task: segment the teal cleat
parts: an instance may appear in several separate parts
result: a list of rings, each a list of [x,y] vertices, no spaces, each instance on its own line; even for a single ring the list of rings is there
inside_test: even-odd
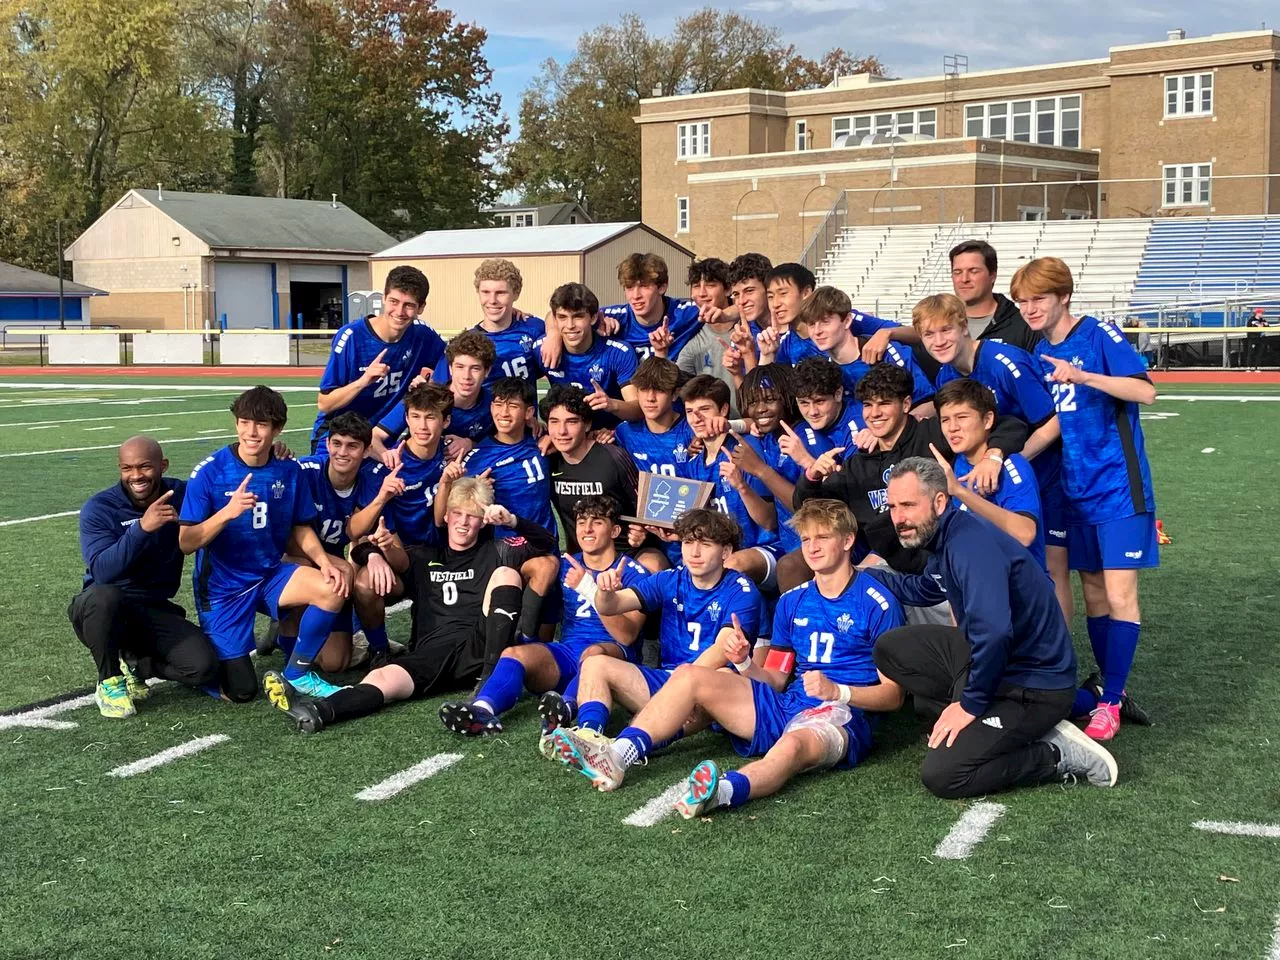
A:
[[[682,818],[689,820],[699,816],[715,805],[716,795],[721,778],[720,772],[714,760],[704,760],[696,766],[687,779],[688,793],[674,804],[674,809]]]
[[[332,695],[345,687],[332,684],[325,680],[312,670],[299,677],[286,680],[298,694],[314,698],[324,698]]]

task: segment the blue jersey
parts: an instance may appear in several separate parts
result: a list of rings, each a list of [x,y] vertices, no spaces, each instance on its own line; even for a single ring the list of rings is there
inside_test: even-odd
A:
[[[916,363],[913,355],[909,349],[903,349],[891,342],[886,347],[885,354],[881,362],[896,364],[911,373],[913,381],[912,399],[913,405],[924,403],[931,399],[935,391],[933,385]],[[870,371],[871,366],[859,358],[851,362],[839,364],[846,396],[853,397],[857,383]]]
[[[343,556],[350,539],[347,533],[347,522],[354,513],[370,504],[377,496],[387,472],[382,464],[367,459],[362,461],[353,485],[345,490],[339,490],[334,487],[329,474],[329,457],[323,453],[298,459],[299,464],[317,513],[312,525],[327,552],[332,555]]]
[[[779,435],[775,433],[761,437],[749,436],[745,438],[767,464],[789,482],[795,484],[803,472],[800,467],[789,455],[782,453],[779,444]],[[792,515],[791,505],[775,499],[777,518],[777,538],[783,550],[789,552],[800,547],[800,536],[786,524]],[[830,449],[832,445],[825,438],[806,423],[802,422],[794,428],[809,454],[815,458]]]
[[[790,690],[804,695],[803,675],[810,670],[820,670],[830,681],[855,686],[871,686],[880,682],[872,654],[877,638],[885,632],[905,625],[905,616],[900,602],[884,585],[866,573],[856,573],[838,597],[828,598],[821,594],[815,581],[809,581],[786,592],[778,599],[773,620],[772,648],[795,651],[796,663]]]
[[[344,326],[334,335],[331,352],[320,381],[319,392],[326,393],[355,382],[367,367],[385,350],[382,360],[390,368],[387,374],[363,388],[346,407],[317,415],[312,435],[313,445],[327,433],[327,420],[340,413],[354,410],[376,425],[402,399],[410,381],[425,367],[434,369],[439,366],[444,354],[445,344],[437,332],[423,321],[412,322],[398,342],[390,343],[378,337],[369,320],[362,318]]]
[[[204,609],[210,597],[224,597],[242,592],[268,576],[280,566],[293,526],[311,524],[318,515],[298,461],[271,457],[265,465],[250,467],[239,458],[236,443],[214,452],[194,468],[181,507],[180,522],[185,525],[202,523],[222,509],[247,475],[253,475],[246,489],[258,498],[254,507],[229,522],[209,544],[197,551],[193,583],[197,604]]]
[[[726,627],[732,628],[732,615],[736,614],[745,634],[753,641],[759,635],[762,609],[761,597],[754,583],[746,577],[733,571],[725,570],[718,584],[707,590],[698,589],[686,568],[680,566],[638,579],[631,587],[637,594],[646,614],[661,610],[660,631],[660,658],[662,667],[669,670],[692,661],[713,645],[719,632]]]
[[[1150,469],[1145,450],[1137,403],[1121,401],[1099,390],[1080,384],[1047,383],[1053,365],[1036,357],[1052,395],[1062,430],[1063,488],[1069,521],[1079,524],[1097,524],[1155,510]],[[1060,358],[1087,372],[1110,376],[1148,378],[1143,360],[1117,328],[1083,316],[1062,342],[1051,345],[1046,339],[1037,346],[1041,354]]]
[[[592,346],[582,354],[571,353],[567,348],[562,350],[560,362],[556,367],[548,369],[543,366],[540,358],[541,340],[537,341],[534,359],[536,376],[546,376],[551,385],[576,386],[588,395],[594,391],[593,382],[601,387],[607,395],[614,399],[622,399],[622,387],[629,384],[638,366],[635,352],[626,344],[618,340],[604,338],[593,334]],[[598,411],[594,417],[594,427],[614,427],[619,421],[616,416]]]
[[[843,447],[846,455],[853,455],[853,437],[866,427],[862,414],[862,403],[854,399],[847,399],[836,419],[822,434],[833,447]]]
[[[416,457],[405,443],[400,450],[401,466],[399,477],[404,483],[404,492],[389,501],[384,511],[388,528],[396,532],[404,545],[435,546],[443,541],[441,528],[435,525],[434,504],[442,473],[447,462],[443,442],[439,442],[434,456],[424,459]]]
[[[615,642],[604,626],[591,600],[579,594],[564,582],[570,567],[568,557],[561,557],[560,576],[563,599],[563,609],[559,642],[578,656],[593,644]],[[630,587],[649,575],[646,569],[630,558],[624,558],[621,568],[622,587]],[[628,660],[639,661],[640,645],[637,641],[628,649]],[[573,558],[585,566],[582,553],[576,553]]]
[[[1015,417],[1025,422],[1033,432],[1055,414],[1054,403],[1041,373],[1041,362],[1019,347],[998,341],[978,341],[975,345],[974,365],[970,378],[988,387],[994,396],[999,415]],[[1058,490],[1061,485],[1061,444],[1056,442],[1036,456],[1032,464],[1041,490]],[[936,379],[938,389],[950,381],[964,377],[950,364],[942,364]]]
[[[546,333],[545,322],[542,318],[514,311],[511,322],[505,330],[495,332],[487,329],[480,323],[471,329],[487,337],[495,346],[496,358],[485,379],[485,385],[490,385],[499,378],[516,377],[528,380],[535,369],[534,356],[534,344],[544,338]],[[451,378],[448,363],[440,365],[434,372],[432,380],[442,383],[449,383]]]
[[[471,408],[463,409],[456,406],[451,410],[449,426],[445,430],[445,434],[465,438],[477,442],[493,432],[493,424],[491,412],[492,395],[488,387],[482,387],[475,404]],[[388,412],[376,425],[388,434],[386,445],[391,447],[407,428],[407,412],[402,402]]]
[[[1044,516],[1041,504],[1041,497],[1034,470],[1025,458],[1018,454],[1006,456],[995,493],[986,498],[1003,509],[1033,517],[1036,523],[1036,537],[1027,548],[1041,566],[1047,571]],[[970,474],[972,467],[964,456],[960,455],[955,458],[953,467],[958,479]],[[951,501],[961,510],[968,511],[967,507],[956,498]]]
[[[690,458],[689,445],[694,437],[692,429],[685,419],[679,417],[665,433],[653,433],[644,420],[632,422],[620,422],[616,429],[616,442],[631,455],[640,470],[667,476],[686,475],[681,472]]]
[[[495,501],[519,517],[542,526],[554,537],[557,533],[551,502],[551,488],[546,460],[539,451],[537,441],[527,434],[520,442],[513,444],[502,443],[496,438],[484,439],[464,459],[467,475],[478,476],[490,468],[494,487]],[[499,527],[493,532],[496,539],[519,536],[513,528]]]
[[[668,356],[674,363],[682,349],[701,327],[700,309],[696,303],[687,299],[677,299],[663,296],[664,315],[672,341]],[[649,335],[660,326],[662,321],[651,327],[641,324],[628,303],[603,307],[602,313],[617,320],[620,328],[613,336],[631,347],[640,360],[647,359],[651,354]]]
[[[809,339],[802,337],[793,330],[783,331],[779,341],[774,361],[785,365],[794,366],[804,359],[813,356],[822,356],[822,352]]]
[[[677,476],[713,483],[716,489],[707,506],[735,518],[742,532],[741,547],[745,548],[774,542],[778,539],[776,530],[768,530],[762,527],[751,517],[741,496],[720,473],[720,465],[728,459],[727,445],[710,464],[706,464],[705,455],[699,454],[690,457],[677,472]],[[743,474],[746,484],[773,507],[772,495],[758,478]],[[726,445],[734,443],[731,438],[726,440]]]

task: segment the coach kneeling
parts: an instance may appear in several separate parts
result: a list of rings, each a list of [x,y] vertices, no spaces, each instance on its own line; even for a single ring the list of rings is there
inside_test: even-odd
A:
[[[155,439],[137,436],[119,447],[120,483],[91,497],[82,508],[79,521],[81,550],[86,566],[83,589],[71,602],[67,614],[79,639],[92,653],[99,673],[95,700],[103,716],[117,719],[136,714],[135,701],[147,696],[146,678],[154,676],[197,687],[212,682],[218,666],[211,646],[199,627],[186,620],[183,608],[172,602],[181,581],[184,557],[178,545],[178,517],[186,482],[163,476],[169,465]]]
[[[871,570],[905,605],[926,606],[949,601],[958,626],[916,625],[889,631],[879,637],[873,654],[878,671],[913,695],[917,712],[934,721],[921,774],[924,785],[939,798],[971,797],[1078,776],[1097,786],[1113,786],[1118,776],[1115,760],[1108,751],[1066,720],[1076,691],[1076,662],[1071,638],[1049,576],[1025,547],[984,519],[952,506],[943,469],[933,459],[905,458],[890,470],[887,494],[894,527],[903,546],[931,551],[923,573],[907,575]]]

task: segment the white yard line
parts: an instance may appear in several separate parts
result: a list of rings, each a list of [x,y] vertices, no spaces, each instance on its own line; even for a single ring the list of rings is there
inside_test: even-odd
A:
[[[993,825],[1004,814],[1006,807],[1002,803],[980,802],[969,808],[956,823],[946,837],[934,850],[933,856],[940,859],[959,860],[968,858],[974,849],[987,835]]]
[[[0,459],[55,454],[84,452],[117,449],[119,444],[102,445],[52,449],[0,454]],[[167,445],[180,443],[206,441],[217,438],[207,435],[174,439],[167,439],[163,442]],[[310,432],[311,427],[304,427],[281,431],[284,434]],[[233,438],[235,434],[223,434],[227,438]]]
[[[92,432],[116,429],[115,425],[107,425],[109,426],[89,427],[82,428],[84,432]],[[221,427],[218,432],[221,432]]]
[[[123,390],[160,391],[193,391],[194,394],[231,392],[236,393],[252,388],[253,384],[225,384],[211,385],[138,383],[128,384],[91,384],[60,382],[49,383],[17,382],[2,381],[0,388],[8,387],[35,390],[52,390],[59,389],[109,392]],[[313,385],[300,386],[289,385],[272,387],[279,392],[317,392],[317,386]]]
[[[57,721],[50,718],[59,714],[93,704],[95,699],[91,693],[59,702],[51,705],[0,717],[0,729],[15,727],[35,727],[49,729],[71,729],[77,727],[77,723],[70,721]]]
[[[144,418],[155,418],[228,413],[225,408],[163,412],[150,411],[127,415],[56,420],[37,421],[30,423],[0,423],[0,428],[7,426],[26,426],[31,427],[47,425],[58,425],[80,423],[98,423],[102,422]]]
[[[651,827],[674,814],[673,806],[684,794],[687,789],[687,780],[683,780],[671,786],[623,819],[622,824],[639,827]]]
[[[463,759],[463,755],[455,753],[441,753],[433,756],[382,781],[355,794],[355,799],[366,801],[381,801],[394,796],[417,783],[434,775]]]
[[[1273,838],[1280,838],[1280,824],[1272,824],[1250,823],[1234,821],[1202,821],[1194,822],[1193,827],[1203,831],[1228,835]]]
[[[42,430],[55,429],[57,425],[44,425],[40,426],[28,426],[27,430]],[[21,424],[0,424],[0,426],[21,426]]]
[[[1269,402],[1280,401],[1280,395],[1267,395],[1253,394],[1231,395],[1220,394],[1198,395],[1160,394],[1157,400],[1209,401],[1252,402],[1252,401]]]
[[[14,526],[34,522],[50,519],[73,516],[77,516],[81,510],[72,510],[19,519],[0,521],[0,527]]]
[[[107,775],[118,778],[128,778],[148,771],[177,759],[195,754],[229,740],[229,736],[225,734],[213,734],[208,736],[194,739],[184,744],[167,749],[148,757],[112,769]]]

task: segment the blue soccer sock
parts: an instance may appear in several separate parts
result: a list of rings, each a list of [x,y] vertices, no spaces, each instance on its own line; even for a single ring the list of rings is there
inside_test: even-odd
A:
[[[684,732],[683,727],[672,736],[653,745],[651,752],[656,752],[665,749],[684,737]]]
[[[569,682],[566,687],[562,695],[562,699],[572,707],[576,707],[578,696],[579,682],[581,675],[580,669]]]
[[[751,790],[749,778],[737,771],[731,771],[724,774],[717,792],[717,798],[723,800],[723,805],[732,808],[742,806],[750,799]],[[724,797],[722,793],[727,788],[728,796]]]
[[[1093,655],[1099,671],[1105,671],[1108,634],[1111,621],[1110,616],[1087,616],[1087,630]]]
[[[596,732],[602,732],[609,718],[610,708],[600,701],[589,701],[580,705],[577,711],[577,719],[579,727],[592,730]]]
[[[364,633],[371,654],[376,653],[385,652],[389,650],[387,632],[384,624],[378,628],[365,626]]]
[[[1140,630],[1140,623],[1111,619],[1108,632],[1106,661],[1103,667],[1103,682],[1104,688],[1101,701],[1108,704],[1119,704],[1122,696],[1138,645]]]
[[[633,726],[629,726],[620,732],[614,743],[614,751],[621,765],[625,769],[632,765],[645,759],[653,749],[653,743],[649,734],[641,729]]]
[[[328,611],[316,606],[308,606],[302,616],[299,628],[299,636],[284,670],[284,678],[290,680],[297,679],[312,670],[313,662],[327,640],[337,615],[337,611]]]
[[[291,657],[295,646],[297,642],[297,637],[278,634],[276,640],[276,646],[284,653],[286,660]]]
[[[500,715],[510,709],[516,703],[523,688],[526,671],[524,665],[514,658],[501,657],[495,667],[493,672],[485,682],[476,697],[475,702],[489,708],[494,715]]]
[[[1070,715],[1072,719],[1083,717],[1089,714],[1098,705],[1098,699],[1094,690],[1084,687],[1077,689]]]

